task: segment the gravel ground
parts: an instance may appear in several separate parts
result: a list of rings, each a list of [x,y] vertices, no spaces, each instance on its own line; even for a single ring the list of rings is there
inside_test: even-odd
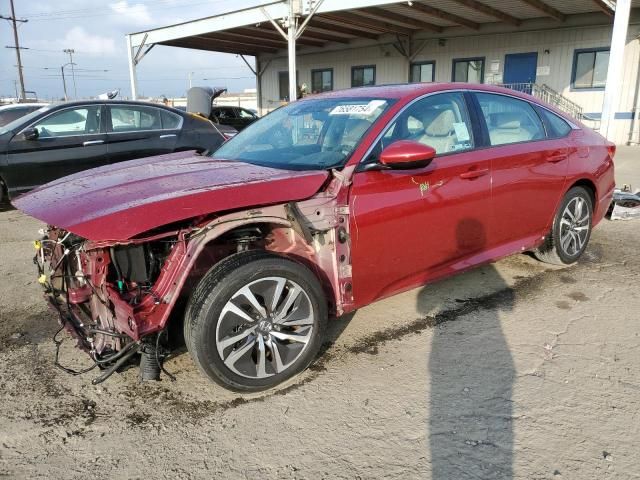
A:
[[[41,224],[11,209],[0,214],[0,475],[14,478],[88,478],[116,476],[132,478],[306,478],[559,479],[639,478],[640,399],[640,287],[640,222],[604,222],[594,233],[589,249],[578,266],[552,269],[523,254],[366,307],[348,318],[332,321],[328,348],[310,370],[278,390],[251,396],[236,395],[204,380],[186,353],[173,357],[166,365],[178,380],[138,384],[136,368],[115,375],[100,387],[90,385],[95,372],[75,378],[53,368],[55,318],[46,308],[34,276],[31,242]],[[61,362],[76,368],[87,364],[87,358],[66,340],[61,349]]]

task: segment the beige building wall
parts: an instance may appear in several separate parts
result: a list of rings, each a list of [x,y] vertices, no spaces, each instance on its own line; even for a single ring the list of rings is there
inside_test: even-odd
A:
[[[538,73],[536,82],[547,85],[581,106],[585,113],[600,115],[604,90],[572,90],[571,79],[575,49],[609,47],[611,26],[588,26],[513,33],[501,33],[442,39],[428,39],[414,61],[435,61],[435,80],[439,82],[451,82],[453,58],[485,57],[485,83],[502,83],[505,55],[513,53],[538,52]],[[394,47],[391,42],[379,43],[361,40],[345,46],[323,51],[299,54],[297,67],[300,85],[305,83],[311,88],[311,70],[322,68],[333,68],[334,90],[350,88],[352,66],[365,65],[376,65],[376,84],[400,83],[408,81],[409,63]],[[640,25],[630,25],[625,55],[622,95],[616,109],[614,137],[617,144],[624,144],[639,138],[631,138],[635,126],[632,119],[638,100],[638,73],[640,62]],[[278,73],[287,70],[287,56],[273,57],[262,78],[263,109],[271,110],[283,104],[279,98]],[[584,122],[596,129],[600,122]],[[420,44],[421,40],[414,40],[414,45]]]

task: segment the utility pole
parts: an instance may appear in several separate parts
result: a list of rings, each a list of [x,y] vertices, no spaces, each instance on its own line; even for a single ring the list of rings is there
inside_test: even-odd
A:
[[[11,21],[13,29],[14,37],[14,47],[6,47],[9,48],[14,48],[16,51],[17,60],[17,64],[19,76],[21,96],[20,99],[25,102],[26,96],[21,58],[19,42],[17,28],[17,22],[25,23],[29,20],[23,19],[16,19],[14,5],[13,0],[10,0],[11,13],[11,17],[1,16],[0,14],[0,19],[3,19]]]
[[[77,91],[75,78],[75,74],[74,67],[75,63],[73,61],[73,57],[72,57],[75,52],[74,49],[64,49],[63,52],[69,54],[70,60],[69,64],[71,65],[73,82],[74,88],[74,99],[77,99]]]

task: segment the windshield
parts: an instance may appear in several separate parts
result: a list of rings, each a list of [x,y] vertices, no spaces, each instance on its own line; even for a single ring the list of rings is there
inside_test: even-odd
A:
[[[22,116],[0,128],[0,134],[3,134],[12,131],[30,123],[33,118],[46,111],[51,107],[45,106],[30,113],[26,115]]]
[[[377,98],[346,98],[342,97],[309,99],[293,103],[278,109],[252,124],[222,146],[213,154],[216,158],[239,161],[270,167],[295,170],[313,170],[334,168],[343,166],[370,127],[391,104],[393,100]]]

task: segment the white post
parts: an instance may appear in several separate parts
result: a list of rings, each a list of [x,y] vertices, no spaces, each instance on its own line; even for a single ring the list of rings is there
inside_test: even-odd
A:
[[[136,67],[132,45],[131,36],[127,34],[127,47],[128,53],[129,73],[130,77],[131,97],[132,101],[137,99],[137,82]]]
[[[600,133],[610,140],[613,138],[613,127],[615,112],[621,96],[624,55],[630,12],[631,0],[618,0],[616,4],[607,75],[604,94]]]
[[[294,7],[294,2],[299,0],[289,0],[289,15],[287,24],[288,28],[288,61],[289,83],[289,102],[293,102],[297,100],[296,50],[297,16]]]

